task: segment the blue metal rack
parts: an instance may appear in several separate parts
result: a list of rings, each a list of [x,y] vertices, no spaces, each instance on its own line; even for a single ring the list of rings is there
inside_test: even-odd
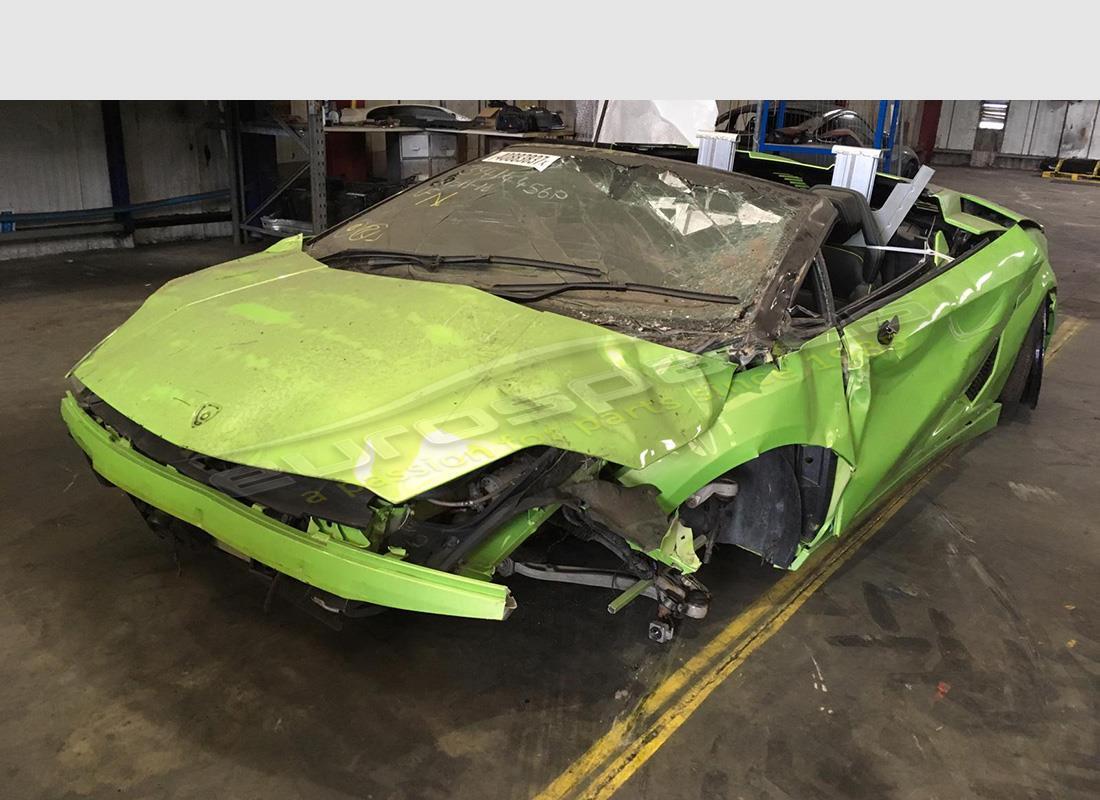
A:
[[[873,147],[885,150],[883,161],[883,170],[888,172],[891,167],[893,146],[897,132],[900,115],[901,101],[880,100],[875,124]],[[762,152],[813,155],[831,155],[831,146],[815,145],[787,145],[767,142],[768,122],[772,101],[764,99],[761,103],[756,126],[756,149]],[[782,128],[785,117],[787,100],[780,100],[776,108],[776,128]]]

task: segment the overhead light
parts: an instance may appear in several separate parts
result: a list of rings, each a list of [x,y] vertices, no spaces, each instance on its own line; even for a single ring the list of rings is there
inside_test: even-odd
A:
[[[1003,130],[1005,126],[1009,104],[1009,101],[997,100],[993,101],[983,100],[981,106],[978,129]]]

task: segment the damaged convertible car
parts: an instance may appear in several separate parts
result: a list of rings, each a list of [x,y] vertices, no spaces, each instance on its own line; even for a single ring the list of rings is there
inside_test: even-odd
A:
[[[880,175],[871,198],[831,185],[832,169],[745,153],[732,173],[631,153],[566,146],[526,145],[476,160],[417,185],[312,239],[289,238],[262,252],[170,281],[74,367],[60,412],[100,478],[128,494],[151,527],[174,543],[202,539],[244,559],[275,585],[283,580],[336,619],[392,608],[484,619],[505,619],[517,606],[506,580],[515,575],[605,587],[612,613],[637,597],[656,601],[650,637],[666,641],[680,618],[703,616],[712,600],[699,569],[736,544],[778,568],[797,569],[824,543],[847,532],[936,454],[994,426],[1004,411],[1036,403],[1055,306],[1055,281],[1040,225],[976,197]],[[598,555],[589,566],[520,558],[525,542],[544,524],[589,542],[574,549]]]

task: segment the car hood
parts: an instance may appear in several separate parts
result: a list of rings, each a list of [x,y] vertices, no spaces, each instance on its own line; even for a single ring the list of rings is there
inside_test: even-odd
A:
[[[685,353],[559,315],[522,306],[467,286],[401,279],[332,269],[302,253],[300,236],[260,253],[169,282],[74,368],[73,375],[114,409],[176,446],[236,463],[360,485],[392,502],[400,502],[525,447],[548,445],[639,468],[688,443],[711,425],[725,401],[734,369],[724,358]]]

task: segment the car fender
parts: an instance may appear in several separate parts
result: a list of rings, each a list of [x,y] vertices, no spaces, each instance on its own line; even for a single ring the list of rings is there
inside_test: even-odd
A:
[[[786,445],[809,445],[831,449],[846,467],[837,471],[845,474],[853,461],[853,446],[846,403],[839,334],[831,328],[796,349],[771,362],[742,371],[734,377],[729,397],[714,424],[691,442],[644,468],[623,470],[618,477],[626,485],[651,484],[659,490],[659,502],[670,512],[703,486],[764,453]]]

